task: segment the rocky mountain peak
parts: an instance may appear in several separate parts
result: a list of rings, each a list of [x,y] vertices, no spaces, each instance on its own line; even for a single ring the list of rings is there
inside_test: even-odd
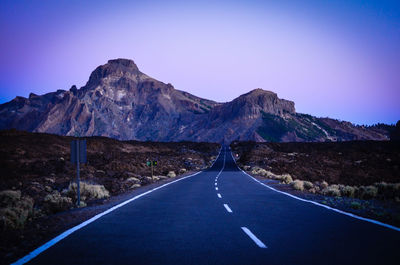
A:
[[[124,67],[133,71],[139,71],[138,67],[137,66],[134,62],[133,60],[127,59],[120,58],[116,59],[112,59],[107,61],[109,62],[105,65],[113,65],[117,67],[122,68]]]
[[[249,113],[258,114],[260,111],[278,115],[285,113],[295,113],[294,102],[283,99],[279,99],[276,93],[258,88],[243,95],[232,101],[237,107],[241,106],[242,110],[246,105]]]
[[[98,67],[91,73],[89,80],[86,85],[86,87],[90,87],[98,85],[101,80],[108,77],[121,79],[120,78],[134,79],[134,80],[141,75],[144,75],[139,70],[137,66],[133,60],[118,58],[120,59],[114,59],[110,60],[105,64]]]
[[[241,95],[244,97],[251,97],[263,95],[267,95],[277,97],[277,94],[271,91],[265,90],[261,88],[257,88],[255,89],[254,89],[245,94]]]

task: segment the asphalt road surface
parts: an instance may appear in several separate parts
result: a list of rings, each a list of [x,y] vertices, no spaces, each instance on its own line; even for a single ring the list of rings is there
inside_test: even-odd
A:
[[[258,183],[238,169],[227,146],[221,152],[213,167],[208,170],[158,189],[128,203],[78,230],[32,259],[28,264],[228,264],[400,264],[400,232],[378,225],[360,220],[305,202],[297,200],[269,189]]]

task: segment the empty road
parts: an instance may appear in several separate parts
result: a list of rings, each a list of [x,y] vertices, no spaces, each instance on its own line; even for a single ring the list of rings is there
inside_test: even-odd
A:
[[[182,179],[146,194],[107,214],[76,231],[28,262],[28,264],[263,264],[399,264],[400,256],[400,232],[378,225],[360,220],[305,202],[290,197],[267,188],[239,170],[236,165],[229,150],[224,147],[213,167],[193,176]]]

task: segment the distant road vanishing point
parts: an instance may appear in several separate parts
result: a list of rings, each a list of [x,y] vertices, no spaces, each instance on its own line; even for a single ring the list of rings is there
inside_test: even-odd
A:
[[[203,172],[179,179],[135,197],[67,233],[43,246],[33,253],[20,260],[16,264],[108,264],[399,264],[400,256],[400,231],[361,220],[306,202],[291,197],[267,188],[244,173],[237,167],[228,147],[223,147],[217,159],[211,168]]]

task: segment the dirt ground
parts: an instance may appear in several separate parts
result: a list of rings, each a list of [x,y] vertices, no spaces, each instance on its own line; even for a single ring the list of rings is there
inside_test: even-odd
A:
[[[75,138],[48,134],[31,133],[12,130],[0,131],[0,191],[10,190],[20,192],[22,198],[27,198],[33,202],[33,207],[23,224],[14,229],[10,229],[4,226],[4,219],[0,218],[2,222],[0,241],[0,263],[12,261],[48,240],[57,233],[63,232],[67,228],[85,220],[103,209],[102,205],[108,205],[121,196],[155,185],[175,179],[174,172],[176,177],[204,169],[210,165],[216,157],[220,148],[219,144],[207,143],[180,142],[176,143],[124,141],[120,141],[103,137],[87,137],[87,164],[81,164],[81,181],[92,184],[101,185],[109,192],[110,197],[99,199],[88,199],[85,203],[90,207],[77,209],[73,207],[66,211],[55,213],[44,210],[46,196],[53,193],[61,194],[69,187],[70,183],[76,181],[76,167],[70,163],[70,142]],[[150,160],[157,160],[152,179],[151,168],[145,163]],[[0,202],[0,207],[6,207],[5,202]],[[19,213],[23,211],[14,211]]]
[[[400,141],[353,141],[351,142],[323,143],[271,143],[237,142],[232,143],[231,147],[237,159],[238,165],[262,181],[280,190],[288,192],[297,196],[322,203],[345,211],[400,227],[400,203],[399,199],[400,167]],[[368,198],[361,198],[356,196],[336,196],[324,194],[323,190],[311,192],[305,189],[301,190],[295,189],[293,184],[283,184],[276,180],[272,180],[265,176],[254,174],[251,169],[259,167],[276,174],[289,174],[295,180],[308,181],[315,184],[325,181],[330,185],[338,184],[342,187],[348,185],[354,188],[371,185],[376,188],[377,194]],[[396,188],[396,190],[390,190],[392,196],[381,196],[379,188],[382,181]]]
[[[237,161],[239,165],[258,166],[277,174],[289,173],[295,179],[311,181],[326,181],[330,184],[356,185],[356,186],[373,184],[377,182],[400,183],[400,141],[351,141],[349,142],[323,143],[266,143],[244,142],[234,142],[231,146],[234,151],[241,158]]]

